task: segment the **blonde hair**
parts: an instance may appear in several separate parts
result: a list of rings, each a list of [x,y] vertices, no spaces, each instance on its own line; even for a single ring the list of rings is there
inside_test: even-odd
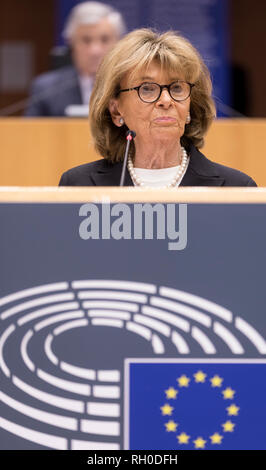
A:
[[[114,162],[123,160],[125,146],[125,135],[127,130],[126,126],[117,127],[112,121],[108,106],[111,99],[116,98],[120,87],[120,81],[129,72],[129,86],[139,74],[154,61],[160,64],[163,69],[172,72],[179,72],[182,78],[188,82],[193,83],[190,108],[191,122],[185,126],[185,131],[180,143],[187,148],[191,142],[199,149],[204,145],[204,136],[216,114],[214,103],[211,96],[212,88],[209,72],[197,51],[188,40],[172,31],[160,34],[150,29],[139,29],[130,33],[117,43],[115,47],[106,55],[98,71],[90,102],[90,125],[96,151],[100,153],[103,157]],[[132,145],[132,154],[136,151]]]

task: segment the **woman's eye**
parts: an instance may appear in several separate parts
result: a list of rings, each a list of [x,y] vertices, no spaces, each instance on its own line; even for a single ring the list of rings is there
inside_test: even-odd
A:
[[[171,88],[172,92],[173,92],[177,93],[182,91],[183,89],[183,87],[179,84],[174,84]]]
[[[149,84],[145,85],[142,85],[142,91],[146,93],[153,92],[155,88],[154,85],[150,85]]]

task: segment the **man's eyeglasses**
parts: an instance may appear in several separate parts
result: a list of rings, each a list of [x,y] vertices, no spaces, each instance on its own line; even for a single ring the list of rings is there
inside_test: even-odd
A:
[[[124,92],[135,90],[138,92],[139,97],[143,102],[150,103],[156,102],[160,97],[163,89],[167,88],[168,92],[173,100],[178,102],[186,100],[190,96],[192,88],[195,85],[185,81],[179,80],[167,85],[160,85],[156,83],[148,82],[143,83],[139,86],[131,88],[125,89],[120,89],[117,93]]]

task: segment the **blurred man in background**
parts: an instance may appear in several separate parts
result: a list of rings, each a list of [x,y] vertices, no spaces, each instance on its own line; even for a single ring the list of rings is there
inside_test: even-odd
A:
[[[97,2],[84,2],[73,8],[66,22],[63,34],[64,38],[70,47],[73,65],[61,68],[41,75],[34,80],[32,84],[29,103],[25,111],[25,116],[63,116],[84,115],[88,114],[88,105],[96,72],[103,57],[114,45],[126,31],[125,24],[121,14],[111,6]]]

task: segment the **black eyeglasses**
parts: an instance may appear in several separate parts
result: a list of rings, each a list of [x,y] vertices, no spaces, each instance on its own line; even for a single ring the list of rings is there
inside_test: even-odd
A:
[[[192,88],[194,84],[185,81],[179,80],[167,85],[160,85],[156,83],[151,82],[147,82],[143,83],[139,86],[131,88],[125,89],[120,89],[117,93],[124,92],[135,90],[138,92],[139,97],[143,102],[150,103],[156,102],[160,97],[163,89],[167,88],[168,92],[173,100],[178,102],[186,100],[190,96]]]

